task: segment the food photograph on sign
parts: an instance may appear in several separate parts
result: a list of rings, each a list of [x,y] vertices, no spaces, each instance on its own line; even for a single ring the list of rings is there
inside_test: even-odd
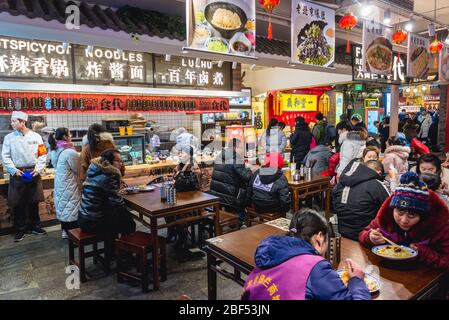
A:
[[[429,40],[423,37],[411,34],[409,38],[408,47],[408,65],[407,76],[417,79],[426,79],[429,73],[429,66],[430,58],[428,50],[429,44]]]
[[[229,54],[245,56],[255,56],[256,35],[255,30],[255,2],[251,0],[218,1],[208,0],[187,0],[187,44],[190,48],[225,54]]]
[[[393,65],[393,49],[391,41],[391,28],[378,23],[365,21],[364,26],[363,39],[364,65],[365,71],[376,74],[386,75],[391,74]]]
[[[335,55],[335,12],[331,9],[306,1],[298,1],[293,0],[292,3],[292,61],[299,63],[318,66],[328,67],[333,64]]]
[[[449,81],[449,47],[445,46],[441,51],[440,54],[440,58],[439,69],[440,67],[439,74],[439,78],[440,82],[448,83]]]

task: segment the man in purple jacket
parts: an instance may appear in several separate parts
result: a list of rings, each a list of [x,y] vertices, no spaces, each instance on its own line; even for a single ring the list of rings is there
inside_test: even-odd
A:
[[[365,273],[348,258],[347,263],[350,279],[347,286],[344,285],[338,274],[333,270],[329,262],[323,258],[327,250],[328,227],[326,222],[319,214],[307,208],[305,211],[296,214],[293,218],[290,225],[291,231],[289,236],[270,236],[263,240],[256,250],[255,259],[256,267],[247,278],[242,296],[242,300],[371,300],[371,295],[363,280]]]

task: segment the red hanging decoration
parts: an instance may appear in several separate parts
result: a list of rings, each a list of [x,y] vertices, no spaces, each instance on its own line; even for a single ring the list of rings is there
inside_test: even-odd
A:
[[[265,11],[271,14],[273,10],[280,2],[280,0],[259,0],[259,4],[263,7]],[[267,36],[269,40],[272,40],[273,38],[272,24],[271,20],[271,16],[269,16],[269,23],[267,32]]]
[[[392,40],[396,45],[400,45],[408,39],[408,34],[404,31],[402,29],[398,29],[392,36]],[[400,53],[398,49],[398,62],[400,59]]]
[[[349,38],[348,31],[352,30],[357,24],[358,22],[358,18],[354,15],[351,13],[347,13],[342,17],[338,23],[338,24],[341,28],[346,30],[347,41],[346,48],[346,53],[350,53],[350,42]]]
[[[435,55],[434,60],[434,68],[436,69],[438,65],[437,60],[439,52],[443,49],[444,44],[435,37],[435,40],[430,44],[429,49],[431,53]]]

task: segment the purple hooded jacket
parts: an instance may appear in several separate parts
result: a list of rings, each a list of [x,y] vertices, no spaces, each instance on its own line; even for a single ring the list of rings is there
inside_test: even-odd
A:
[[[307,242],[299,238],[284,236],[269,236],[261,242],[256,251],[255,257],[256,267],[247,278],[242,296],[242,300],[371,300],[371,295],[363,281],[358,278],[351,278],[346,288],[338,275],[332,268],[329,262],[321,257],[315,249]]]

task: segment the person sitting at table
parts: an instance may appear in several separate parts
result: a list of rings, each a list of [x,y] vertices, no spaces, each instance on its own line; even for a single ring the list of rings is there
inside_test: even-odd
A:
[[[305,167],[311,167],[313,162],[312,171],[313,175],[319,176],[323,172],[327,170],[329,165],[329,159],[332,155],[332,147],[330,144],[322,142],[324,143],[317,145],[314,149],[310,150],[304,159]]]
[[[433,191],[428,189],[427,185],[421,181],[416,173],[408,172],[401,176],[400,184],[395,191],[383,204],[376,217],[359,235],[359,242],[368,248],[386,243],[383,236],[398,244],[411,247],[418,252],[417,260],[428,266],[449,272],[449,209],[442,199]]]
[[[388,198],[389,194],[388,190],[385,185],[381,182],[383,174],[383,167],[381,162],[374,160],[370,160],[364,163],[354,159],[343,172],[337,185],[332,192],[333,209],[338,218],[340,232],[343,236],[354,240],[358,240],[358,235],[370,222],[376,215],[383,202]]]
[[[246,202],[246,193],[247,187],[253,172],[245,167],[243,156],[243,143],[238,139],[234,138],[229,141],[227,147],[217,156],[214,164],[210,189],[209,193],[220,198],[220,204],[228,211],[239,213],[240,224],[243,225],[246,218],[245,208]]]
[[[250,206],[252,205],[258,213],[278,212],[285,213],[290,210],[291,200],[287,179],[284,175],[282,170],[283,164],[283,158],[281,154],[273,152],[265,156],[265,162],[262,168],[254,172],[250,181],[247,194],[247,205]]]
[[[87,172],[87,177],[84,186],[78,217],[78,223],[81,229],[85,232],[104,235],[112,238],[119,234],[128,234],[135,231],[136,225],[131,215],[126,206],[123,198],[119,193],[121,183],[123,164],[119,151],[115,149],[109,149],[102,152],[100,157],[92,160]]]
[[[443,167],[440,159],[434,154],[425,154],[420,156],[417,162],[417,166],[412,167],[410,171],[415,172],[419,175],[422,173],[431,173],[440,175],[442,182],[441,190],[445,195],[449,195],[449,188],[448,190],[449,183],[449,169]]]
[[[247,278],[242,295],[242,300],[371,300],[371,295],[364,282],[364,271],[348,258],[346,262],[350,279],[347,286],[344,285],[336,271],[332,269],[330,262],[324,258],[327,251],[329,227],[325,220],[315,210],[305,209],[293,215],[290,225],[290,233],[286,236],[273,235],[266,238],[260,243],[256,250],[255,257],[256,266]]]

